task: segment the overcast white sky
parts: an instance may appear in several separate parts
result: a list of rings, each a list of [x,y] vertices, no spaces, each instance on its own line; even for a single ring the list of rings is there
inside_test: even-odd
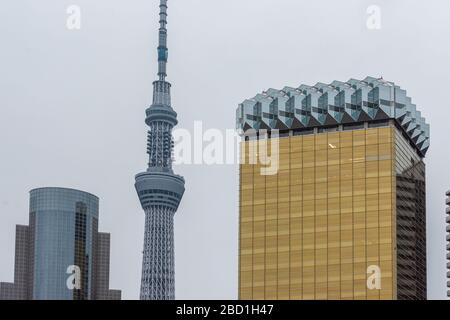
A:
[[[159,0],[5,0],[0,3],[0,254],[0,281],[13,281],[15,225],[28,223],[28,191],[34,187],[59,186],[78,188],[98,195],[101,201],[100,230],[112,233],[111,259],[111,287],[122,289],[124,299],[137,299],[139,292],[144,219],[134,188],[134,175],[147,167],[145,110],[151,103],[152,85],[156,72],[156,52]],[[447,87],[450,83],[449,0],[169,0],[169,80],[173,85],[173,105],[179,115],[180,127],[191,129],[195,120],[202,120],[205,128],[234,129],[236,107],[238,103],[269,87],[295,86],[370,76],[382,76],[406,89],[431,126],[431,148],[427,155],[428,273],[429,298],[445,298],[445,191],[450,188],[448,133],[450,111]],[[233,299],[237,297],[238,178],[236,166],[183,166],[174,169],[185,177],[187,190],[176,218],[176,281],[177,299]],[[81,30],[70,31],[66,29],[67,7],[73,3],[81,8]],[[366,26],[368,6],[373,4],[381,8],[381,30],[369,30]]]

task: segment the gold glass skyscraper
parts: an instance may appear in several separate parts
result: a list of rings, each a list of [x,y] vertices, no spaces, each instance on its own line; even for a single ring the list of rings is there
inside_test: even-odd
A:
[[[425,170],[423,159],[429,144],[429,128],[401,89],[391,83],[368,77],[364,81],[335,82],[325,88],[319,84],[313,87],[302,86],[298,89],[285,88],[281,91],[271,90],[241,104],[238,110],[238,125],[243,131],[244,140],[241,145],[240,189],[239,272],[239,299],[426,299]],[[277,171],[265,172],[267,162],[257,160],[265,146]],[[382,99],[384,86],[388,87],[391,98]],[[257,132],[262,129],[269,130],[266,136]],[[325,95],[329,104],[320,103]]]

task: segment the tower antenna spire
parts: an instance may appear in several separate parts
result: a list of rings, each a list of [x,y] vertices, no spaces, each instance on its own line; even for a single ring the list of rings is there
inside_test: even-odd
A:
[[[137,175],[135,185],[138,196],[145,214],[145,229],[140,298],[144,300],[171,300],[175,298],[174,226],[173,226],[175,214],[182,199],[185,189],[185,182],[184,178],[174,173],[172,166],[173,142],[172,130],[177,123],[177,114],[171,106],[171,84],[165,80],[167,76],[166,67],[168,59],[167,36],[167,0],[160,0],[160,21],[158,49],[158,79],[153,82],[153,103],[146,111],[146,123],[149,127],[148,134],[147,152],[149,161],[147,170]]]
[[[160,23],[159,34],[158,57],[158,75],[160,81],[165,81],[167,74],[168,49],[167,44],[167,0],[160,0],[160,12],[159,14],[160,18],[159,23]]]

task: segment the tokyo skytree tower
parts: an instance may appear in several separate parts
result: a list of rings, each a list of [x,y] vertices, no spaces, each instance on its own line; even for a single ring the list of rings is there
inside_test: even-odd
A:
[[[166,68],[168,58],[167,37],[167,0],[160,0],[160,19],[158,55],[158,79],[153,84],[153,103],[146,111],[146,123],[149,127],[148,136],[147,152],[149,156],[148,168],[146,172],[136,175],[136,181],[135,186],[143,209],[145,213],[145,229],[140,297],[141,300],[175,300],[174,235],[174,216],[184,193],[184,178],[174,173],[172,167],[172,156],[173,146],[172,129],[178,123],[177,114],[171,107],[170,83],[165,80],[167,75]]]

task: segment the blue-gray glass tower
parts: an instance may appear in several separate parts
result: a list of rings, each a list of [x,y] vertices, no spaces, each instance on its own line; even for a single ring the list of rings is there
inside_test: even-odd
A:
[[[141,286],[140,296],[141,300],[173,300],[175,295],[174,248],[174,236],[173,219],[184,192],[184,180],[181,176],[175,175],[172,169],[172,154],[173,146],[172,129],[177,123],[177,113],[172,109],[170,92],[171,84],[165,80],[167,75],[166,68],[168,58],[167,39],[167,0],[160,0],[160,19],[158,55],[158,80],[153,83],[153,103],[146,111],[146,123],[149,127],[148,136],[147,152],[149,156],[148,170],[137,175],[135,185],[142,207],[145,212],[145,228]]]
[[[30,207],[29,226],[16,226],[16,250],[14,283],[0,283],[0,299],[29,300],[98,300],[120,299],[121,291],[109,290],[109,266],[110,234],[98,232],[99,204],[99,199],[92,194],[76,190],[63,188],[41,188],[30,191]],[[68,281],[73,272],[73,266],[79,267],[79,287],[68,286]]]

